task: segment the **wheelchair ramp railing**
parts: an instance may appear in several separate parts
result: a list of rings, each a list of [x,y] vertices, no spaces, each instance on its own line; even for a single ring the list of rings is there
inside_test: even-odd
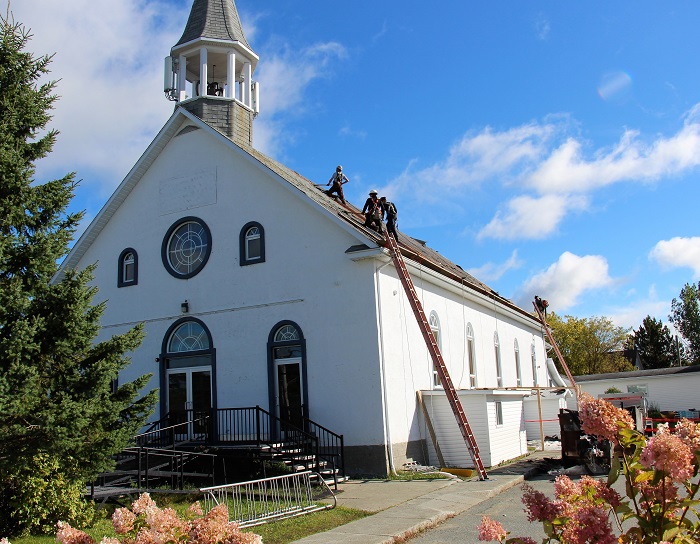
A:
[[[228,504],[229,520],[238,523],[240,527],[249,527],[322,510],[335,508],[337,502],[336,497],[320,476],[317,478],[318,486],[312,487],[311,477],[314,472],[305,471],[287,475],[199,489],[204,495],[204,509],[206,513],[220,504]],[[319,501],[332,497],[332,503],[328,504]]]

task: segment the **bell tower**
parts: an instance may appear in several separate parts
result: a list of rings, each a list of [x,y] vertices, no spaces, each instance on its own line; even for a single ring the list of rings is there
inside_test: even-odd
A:
[[[259,84],[252,79],[259,58],[253,51],[245,38],[234,0],[195,0],[182,36],[165,61],[165,73],[164,88],[166,97],[189,111],[239,144],[251,146],[253,137],[252,123],[259,110]]]

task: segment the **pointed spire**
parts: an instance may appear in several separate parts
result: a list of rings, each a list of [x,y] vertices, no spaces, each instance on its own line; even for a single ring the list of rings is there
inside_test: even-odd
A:
[[[252,51],[245,37],[234,0],[195,0],[185,29],[182,36],[175,47],[199,38],[206,38],[230,41],[238,41],[248,49]]]

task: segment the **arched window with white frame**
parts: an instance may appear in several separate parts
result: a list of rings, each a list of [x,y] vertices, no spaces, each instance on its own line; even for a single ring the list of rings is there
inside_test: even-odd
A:
[[[533,386],[536,387],[538,386],[537,368],[536,357],[536,353],[535,342],[533,341],[531,345],[531,359],[533,379]]]
[[[441,342],[440,323],[438,315],[435,311],[431,311],[429,318],[429,323],[431,331],[435,339],[435,341],[439,349],[441,350]],[[433,363],[433,387],[438,388],[442,387],[441,381],[437,369]]]
[[[467,351],[467,357],[469,373],[470,387],[475,388],[477,387],[476,360],[474,340],[474,332],[471,323],[467,323],[466,337],[467,343],[466,347]]]
[[[496,369],[497,385],[498,389],[499,388],[503,387],[503,380],[502,371],[501,356],[499,338],[498,332],[496,330],[494,333],[494,349]]]
[[[514,355],[516,374],[516,386],[520,388],[522,384],[521,365],[519,346],[517,338],[514,341]]]

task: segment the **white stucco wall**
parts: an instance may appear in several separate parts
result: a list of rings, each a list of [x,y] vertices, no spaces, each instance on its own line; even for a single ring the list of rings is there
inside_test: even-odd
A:
[[[425,269],[417,269],[407,260],[407,265],[427,317],[435,310],[440,320],[440,348],[451,378],[456,389],[469,389],[470,385],[466,338],[467,324],[471,324],[473,330],[477,380],[477,388],[490,390],[497,387],[494,341],[494,333],[498,330],[504,387],[517,387],[514,343],[518,339],[521,369],[521,385],[526,387],[534,384],[531,348],[534,342],[538,384],[547,384],[544,346],[540,331],[531,320],[499,306],[463,286],[440,277]],[[387,408],[390,434],[393,444],[425,439],[429,440],[416,399],[416,391],[433,389],[433,364],[416,320],[393,265],[381,268],[378,292],[381,301],[382,345],[387,377]],[[519,430],[509,438],[517,444],[520,439]],[[480,416],[466,411],[469,421]],[[494,452],[495,457],[500,457],[500,452]]]
[[[124,382],[149,371],[155,374],[148,387],[159,387],[158,358],[167,328],[181,317],[180,303],[188,300],[191,316],[203,320],[211,333],[216,354],[218,407],[268,406],[267,340],[271,330],[281,319],[297,322],[306,339],[308,387],[310,417],[328,428],[345,434],[346,444],[383,444],[382,412],[374,297],[373,262],[352,262],[343,252],[359,240],[314,209],[285,184],[241,152],[236,153],[199,129],[174,138],[161,153],[80,261],[79,267],[98,261],[95,282],[100,288],[96,301],[108,300],[100,340],[125,331],[138,321],[144,321],[147,335],[143,345],[132,355],[133,363],[119,378]],[[189,280],[175,278],[166,271],[160,258],[164,234],[173,223],[185,216],[197,216],[211,229],[211,256],[203,270]],[[265,228],[266,263],[239,267],[239,232],[245,223],[255,220]],[[138,252],[138,285],[117,289],[117,257],[128,246]]]
[[[282,319],[297,323],[306,341],[309,415],[313,420],[345,436],[345,446],[415,443],[428,438],[416,402],[416,391],[433,388],[432,362],[392,263],[377,251],[360,258],[344,250],[366,240],[246,154],[199,128],[176,136],[160,150],[158,156],[79,261],[78,269],[97,261],[95,284],[101,289],[95,301],[108,300],[100,340],[125,331],[138,322],[145,322],[146,340],[132,356],[133,363],[119,376],[122,383],[149,372],[154,374],[148,388],[160,387],[159,358],[168,328],[183,316],[179,306],[187,299],[191,316],[201,320],[211,333],[216,361],[216,392],[218,408],[256,406],[274,410],[268,403],[267,343],[270,332]],[[493,333],[499,334],[504,387],[516,387],[514,341],[519,341],[522,385],[546,384],[545,352],[540,330],[529,319],[428,270],[407,263],[427,315],[434,310],[440,319],[441,349],[456,388],[470,388],[466,354],[466,327],[469,322],[473,327],[478,389],[497,387]],[[187,215],[204,220],[211,232],[211,256],[202,271],[188,280],[172,277],[162,265],[161,248],[167,229]],[[239,232],[248,221],[258,221],[265,230],[265,263],[239,266]],[[117,288],[117,262],[120,252],[129,246],[138,253],[138,285]],[[506,426],[487,439],[489,444],[503,443],[487,455],[497,463],[513,453],[504,445],[520,445],[522,428]],[[482,417],[484,428],[488,427],[488,402],[470,397],[468,417]],[[534,380],[530,348],[534,345],[538,380]],[[521,424],[522,414],[509,413],[509,418]]]

